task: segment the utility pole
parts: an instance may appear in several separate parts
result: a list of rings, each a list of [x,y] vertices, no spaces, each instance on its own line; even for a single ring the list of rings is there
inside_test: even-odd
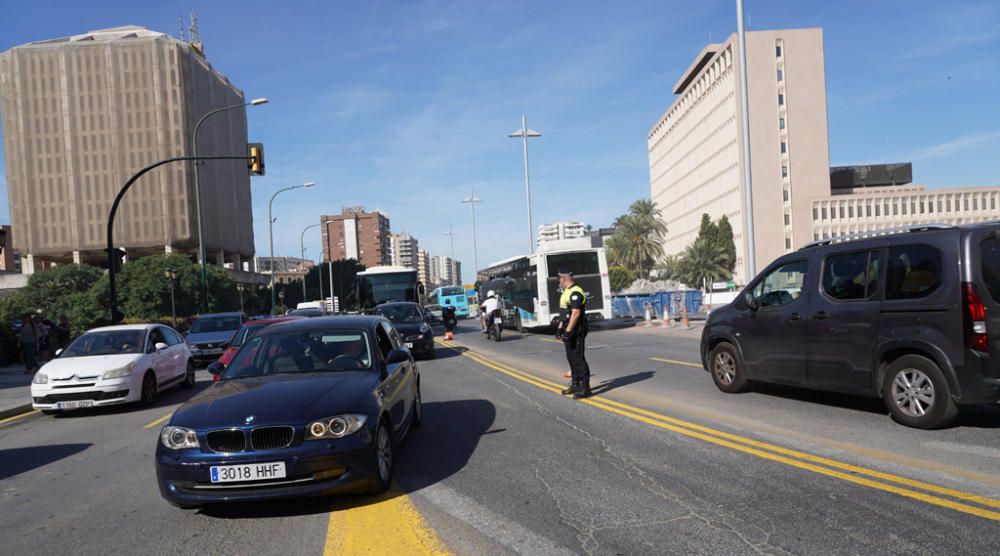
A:
[[[522,114],[522,125],[520,129],[509,134],[508,137],[513,138],[522,138],[523,144],[523,153],[526,199],[528,221],[529,241],[529,254],[534,253],[533,227],[532,216],[528,154],[528,139],[543,136],[539,132],[529,129],[526,123],[526,116]]]
[[[459,234],[456,233],[458,232],[454,232],[452,225],[449,225],[449,231],[444,233],[443,235],[449,236],[451,247],[451,252],[449,273],[450,273],[452,281],[452,285],[456,285],[456,278],[457,278],[455,270],[456,268],[454,252],[454,236]]]
[[[475,205],[483,201],[475,196],[474,191],[470,186],[470,196],[467,198],[462,200],[463,203],[470,204],[471,207],[472,217],[473,247],[474,253],[474,261],[473,276],[475,276],[478,271],[477,233],[476,226],[476,214]]]
[[[745,235],[747,242],[747,254],[746,283],[750,283],[756,274],[756,266],[752,182],[750,138],[748,90],[746,44],[744,22],[744,13],[743,0],[737,0],[737,22],[739,57],[739,74],[741,93],[742,125],[744,190],[745,194],[744,205]]]

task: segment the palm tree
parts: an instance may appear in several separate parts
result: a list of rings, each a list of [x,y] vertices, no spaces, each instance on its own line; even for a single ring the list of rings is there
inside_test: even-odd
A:
[[[728,279],[731,275],[726,264],[726,253],[724,248],[717,243],[705,237],[700,237],[686,248],[682,256],[679,275],[684,283],[693,287],[705,286],[709,283],[723,279]]]
[[[639,218],[662,237],[666,234],[667,230],[665,225],[662,221],[662,212],[651,199],[640,199],[633,202],[629,208],[629,214]]]
[[[616,222],[616,229],[612,237],[608,241],[608,248],[613,263],[618,264],[630,269],[635,269],[640,277],[645,277],[647,271],[655,261],[663,257],[662,235],[657,227],[652,227],[648,220],[633,214],[628,214],[618,218]]]

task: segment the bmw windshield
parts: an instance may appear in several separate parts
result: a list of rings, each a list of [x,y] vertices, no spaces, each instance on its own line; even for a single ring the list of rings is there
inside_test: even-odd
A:
[[[394,323],[419,323],[423,321],[423,317],[417,305],[403,304],[398,305],[387,305],[375,308],[375,314],[384,316]]]
[[[190,330],[190,334],[209,333],[231,331],[235,331],[239,329],[242,323],[240,318],[236,316],[228,316],[226,317],[205,317],[197,319],[192,326]]]
[[[370,369],[372,364],[371,352],[367,334],[358,330],[326,329],[310,329],[260,335],[252,337],[242,346],[222,376],[225,379],[258,377],[271,375],[313,372],[361,370]]]

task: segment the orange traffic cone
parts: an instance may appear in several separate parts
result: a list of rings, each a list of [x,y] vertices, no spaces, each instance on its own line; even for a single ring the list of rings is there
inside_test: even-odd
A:
[[[445,335],[445,339],[449,341],[454,339],[454,335],[452,331],[446,331]]]
[[[691,327],[688,317],[688,313],[685,304],[682,307],[682,326],[686,329],[690,329]]]

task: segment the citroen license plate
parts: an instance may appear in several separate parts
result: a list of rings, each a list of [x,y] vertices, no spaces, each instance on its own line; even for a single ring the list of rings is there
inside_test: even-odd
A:
[[[71,401],[57,402],[56,409],[64,410],[69,409],[89,408],[94,406],[94,400],[78,400],[76,401]]]
[[[255,481],[283,478],[286,478],[285,462],[270,462],[268,463],[258,463],[242,465],[210,466],[211,483]]]

